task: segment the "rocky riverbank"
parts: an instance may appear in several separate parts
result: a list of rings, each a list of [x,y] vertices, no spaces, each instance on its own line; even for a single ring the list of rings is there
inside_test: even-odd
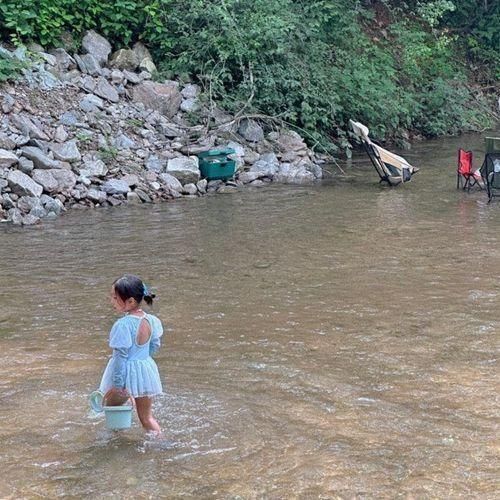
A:
[[[91,30],[83,39],[81,54],[69,54],[62,47],[45,53],[42,47],[19,48],[13,51],[0,47],[2,57],[16,58],[26,64],[23,79],[0,86],[0,219],[17,224],[32,225],[72,208],[114,206],[126,203],[147,203],[238,189],[247,184],[258,186],[269,182],[306,183],[322,178],[321,161],[295,131],[280,129],[268,130],[254,119],[229,115],[205,100],[198,86],[171,81],[154,82],[155,66],[146,48],[138,42],[133,49],[122,49],[113,53],[107,40]],[[201,179],[197,154],[211,148],[232,147],[238,170],[234,179],[226,182]]]

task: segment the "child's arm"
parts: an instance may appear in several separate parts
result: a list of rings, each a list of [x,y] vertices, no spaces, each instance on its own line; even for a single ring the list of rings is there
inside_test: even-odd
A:
[[[112,356],[114,360],[113,365],[113,374],[112,379],[113,387],[120,389],[123,389],[125,386],[125,382],[126,362],[128,355],[128,348],[114,348]]]

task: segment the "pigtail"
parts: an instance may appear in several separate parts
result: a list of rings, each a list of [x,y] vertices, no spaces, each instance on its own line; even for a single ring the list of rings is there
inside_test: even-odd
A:
[[[149,287],[144,283],[143,284],[143,298],[146,303],[149,307],[153,305],[153,300],[156,296],[156,295],[152,293]]]

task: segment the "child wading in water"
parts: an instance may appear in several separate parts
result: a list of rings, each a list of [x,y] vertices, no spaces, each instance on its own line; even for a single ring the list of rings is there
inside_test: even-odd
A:
[[[124,275],[113,283],[111,290],[111,302],[116,311],[126,314],[117,320],[110,331],[109,344],[113,350],[113,354],[104,372],[100,386],[100,391],[105,394],[106,400],[123,403],[130,395],[134,398],[138,416],[145,430],[160,433],[161,429],[152,412],[153,397],[162,393],[162,387],[156,363],[151,356],[158,351],[163,330],[161,322],[156,316],[145,313],[140,307],[143,299],[148,305],[152,305],[154,296],[139,277],[131,275]]]

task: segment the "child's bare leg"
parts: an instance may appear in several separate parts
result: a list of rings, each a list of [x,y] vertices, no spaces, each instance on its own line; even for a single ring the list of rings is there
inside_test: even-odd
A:
[[[160,433],[161,429],[158,423],[152,414],[152,398],[148,397],[136,397],[135,400],[137,412],[142,425],[145,430]]]

